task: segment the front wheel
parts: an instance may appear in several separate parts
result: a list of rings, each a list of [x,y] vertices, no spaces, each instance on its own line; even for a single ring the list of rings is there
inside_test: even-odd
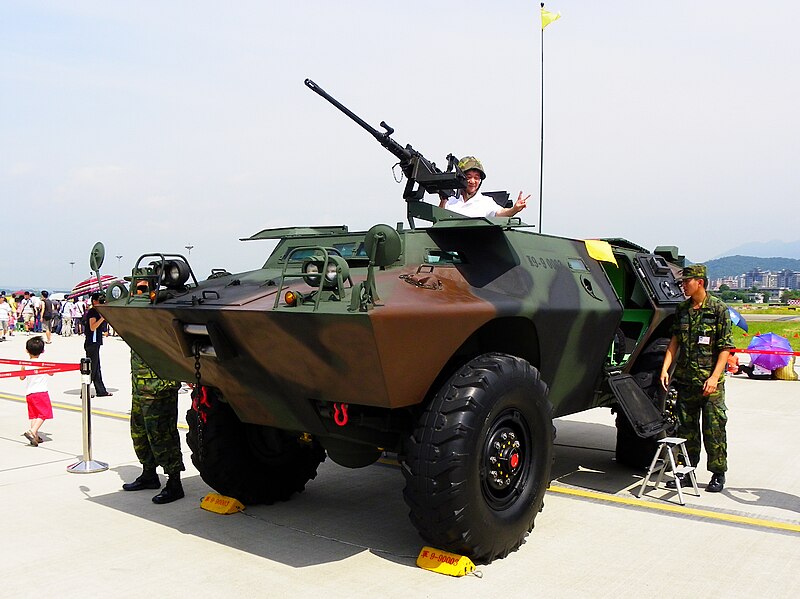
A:
[[[553,459],[553,440],[552,409],[547,398],[548,389],[536,369],[523,359],[501,353],[489,353],[476,358],[458,370],[437,394],[421,417],[406,447],[403,470],[406,481],[404,496],[410,510],[410,518],[424,539],[436,547],[469,556],[477,562],[487,563],[518,548],[534,524],[535,517],[542,507]]]
[[[213,390],[208,389],[201,402],[196,395],[193,406],[187,413],[188,432],[186,438],[192,453],[191,459],[205,482],[221,494],[233,497],[245,504],[271,503],[288,500],[292,494],[303,491],[307,482],[316,477],[318,465],[325,459],[325,452],[316,440],[271,427],[242,423],[230,406],[219,399]]]

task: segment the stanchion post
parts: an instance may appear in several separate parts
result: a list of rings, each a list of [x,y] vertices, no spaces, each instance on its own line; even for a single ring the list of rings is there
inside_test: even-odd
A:
[[[91,451],[91,407],[89,386],[91,382],[91,360],[88,358],[82,358],[80,363],[81,383],[82,411],[83,435],[83,459],[67,467],[67,471],[73,473],[92,473],[108,470],[108,464],[103,462],[92,460]]]

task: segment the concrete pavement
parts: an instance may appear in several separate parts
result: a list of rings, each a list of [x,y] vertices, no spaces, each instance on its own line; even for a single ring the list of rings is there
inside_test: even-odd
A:
[[[630,597],[683,592],[705,597],[794,597],[800,595],[800,471],[795,464],[800,450],[800,383],[736,378],[728,380],[730,470],[727,488],[720,494],[687,495],[686,509],[676,505],[673,492],[651,490],[639,501],[635,496],[642,476],[613,462],[614,428],[609,410],[596,410],[556,421],[558,432],[552,487],[527,543],[507,558],[479,568],[484,577],[451,578],[421,570],[413,564],[423,543],[410,523],[402,498],[403,478],[396,467],[380,464],[352,471],[326,461],[302,494],[280,505],[249,507],[242,513],[222,517],[200,509],[199,502],[209,490],[193,468],[184,442],[186,499],[160,507],[149,501],[156,491],[125,493],[119,487],[140,471],[131,446],[127,418],[130,401],[128,350],[123,340],[111,338],[102,349],[103,378],[114,397],[93,400],[93,458],[110,463],[109,471],[93,474],[70,474],[65,469],[82,454],[79,374],[56,374],[50,382],[56,417],[41,429],[45,442],[33,449],[21,435],[28,427],[22,381],[0,378],[0,547],[4,597],[49,592],[65,598],[101,593],[114,597],[140,597],[143,593],[199,597],[313,593],[327,597],[432,597],[481,596]],[[82,355],[82,339],[55,337],[44,357],[48,361],[76,362]],[[0,358],[24,358],[24,335],[0,344]],[[702,487],[709,479],[703,467],[697,473]],[[181,413],[189,406],[188,394],[181,394]]]

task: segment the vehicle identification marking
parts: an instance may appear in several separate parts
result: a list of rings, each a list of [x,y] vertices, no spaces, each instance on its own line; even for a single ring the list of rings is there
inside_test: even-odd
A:
[[[541,268],[557,270],[566,266],[560,259],[554,258],[546,258],[539,256],[529,255],[525,255],[525,257],[528,261],[530,266],[537,268]]]

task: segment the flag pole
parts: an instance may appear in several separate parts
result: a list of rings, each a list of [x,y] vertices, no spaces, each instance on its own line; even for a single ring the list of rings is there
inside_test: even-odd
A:
[[[540,170],[539,193],[539,234],[542,230],[543,182],[543,160],[544,138],[544,26],[541,30],[541,103],[540,156]],[[544,2],[541,2],[541,9],[544,9]]]

